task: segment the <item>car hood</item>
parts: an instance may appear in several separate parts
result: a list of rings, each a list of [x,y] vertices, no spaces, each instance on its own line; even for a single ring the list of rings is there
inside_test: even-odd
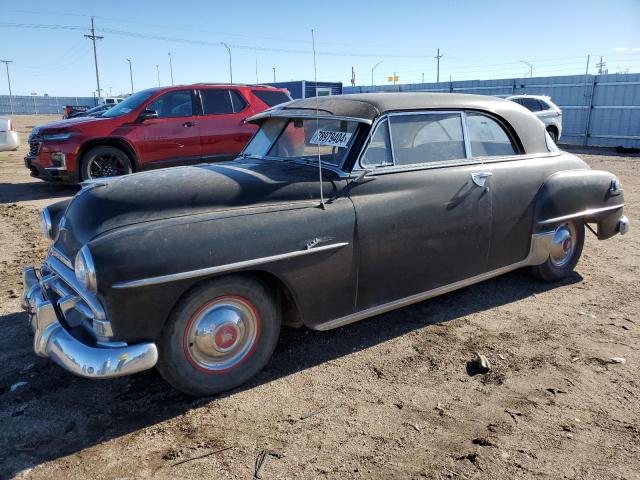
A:
[[[45,131],[54,130],[68,129],[76,126],[83,125],[89,122],[99,122],[107,120],[106,118],[84,117],[73,117],[68,119],[51,122],[38,126],[33,129],[33,133],[41,133]]]
[[[312,166],[273,160],[237,161],[171,168],[110,179],[93,181],[83,188],[73,199],[66,210],[64,224],[59,237],[60,249],[72,257],[75,251],[98,235],[117,228],[139,223],[156,221],[168,218],[227,210],[234,210],[314,200],[319,200],[318,170]],[[327,198],[335,193],[336,173],[325,169],[323,189]]]

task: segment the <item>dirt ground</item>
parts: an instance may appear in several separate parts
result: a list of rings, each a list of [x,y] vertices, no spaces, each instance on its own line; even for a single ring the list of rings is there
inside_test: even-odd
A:
[[[331,332],[284,330],[272,362],[251,384],[216,398],[195,401],[169,388],[155,371],[108,381],[91,381],[74,377],[32,351],[32,335],[19,305],[22,266],[41,263],[48,247],[38,234],[38,208],[76,191],[30,179],[22,161],[27,146],[16,152],[0,153],[0,386],[0,478],[134,478],[253,478],[258,454],[268,450],[261,478],[345,479],[350,478],[506,479],[511,478],[640,479],[640,236],[632,230],[640,228],[640,159],[589,152],[580,155],[594,168],[610,170],[622,179],[632,232],[601,243],[588,233],[583,256],[573,277],[553,286],[535,281],[524,270]],[[469,376],[465,365],[477,351],[487,356],[493,368],[488,375]],[[30,127],[47,119],[30,116],[15,119],[25,142]],[[612,363],[611,357],[624,357],[625,363]]]

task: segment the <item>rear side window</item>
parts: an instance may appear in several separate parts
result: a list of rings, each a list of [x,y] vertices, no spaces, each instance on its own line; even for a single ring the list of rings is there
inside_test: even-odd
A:
[[[389,117],[390,134],[396,165],[404,165],[443,162],[466,158],[461,117],[460,113],[444,113],[438,114],[401,115]]]
[[[193,115],[192,95],[191,90],[178,90],[164,94],[147,106],[147,109],[153,110],[158,113],[158,118],[168,118],[189,116]]]
[[[231,97],[231,100],[234,113],[240,112],[246,108],[248,104],[242,96],[235,90],[230,90],[229,93]]]
[[[520,103],[532,112],[537,112],[543,110],[543,109],[540,103],[537,99],[531,98],[521,98],[519,103]]]
[[[227,114],[234,113],[232,99],[229,93],[229,90],[223,89],[204,89],[200,91],[201,99],[202,97],[203,115],[221,114]]]
[[[466,117],[467,130],[471,147],[471,156],[475,157],[480,156],[492,156],[515,155],[517,152],[512,143],[507,133],[499,123],[486,115],[469,112]]]
[[[270,107],[286,102],[290,101],[291,99],[288,95],[283,92],[277,91],[255,90],[251,92],[263,102]]]

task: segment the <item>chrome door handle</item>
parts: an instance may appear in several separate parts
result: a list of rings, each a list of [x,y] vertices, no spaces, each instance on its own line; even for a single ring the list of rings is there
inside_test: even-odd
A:
[[[486,172],[475,172],[471,174],[472,179],[475,185],[482,188],[485,186],[486,179],[494,174],[491,173],[493,172],[488,172],[484,171]]]

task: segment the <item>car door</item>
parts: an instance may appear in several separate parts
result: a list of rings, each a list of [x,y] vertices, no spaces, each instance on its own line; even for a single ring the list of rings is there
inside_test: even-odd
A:
[[[515,264],[525,259],[529,253],[531,240],[536,195],[544,181],[558,169],[558,156],[546,154],[528,155],[518,149],[514,134],[501,119],[479,112],[468,112],[465,116],[471,158],[477,161],[482,161],[484,171],[490,174],[488,184],[491,188],[492,200],[492,221],[490,248],[487,270],[494,270]]]
[[[241,151],[254,134],[258,127],[252,124],[245,124],[244,120],[253,113],[249,103],[236,89],[216,88],[203,88],[199,90],[202,108],[202,113],[199,120],[203,159],[207,161],[216,161],[232,159]]]
[[[355,208],[357,221],[358,283],[356,309],[362,310],[441,287],[484,273],[486,269],[491,229],[491,195],[484,184],[486,180],[481,163],[471,164],[467,159],[467,145],[463,137],[462,112],[414,112],[389,115],[378,123],[356,168],[370,172],[351,184],[349,194]]]
[[[145,120],[140,126],[143,131],[140,142],[141,160],[143,167],[165,166],[200,161],[201,151],[198,121],[194,108],[194,93],[192,89],[184,89],[167,92],[151,102],[145,109],[157,111],[158,117]]]

